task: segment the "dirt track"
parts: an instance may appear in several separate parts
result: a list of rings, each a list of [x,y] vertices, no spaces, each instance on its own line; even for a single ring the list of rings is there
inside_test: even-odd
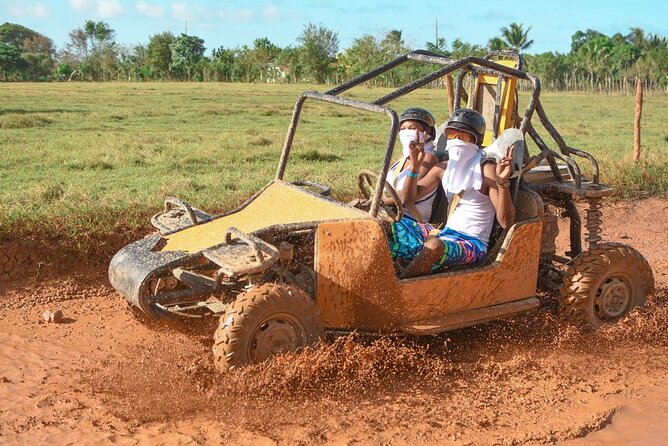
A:
[[[648,199],[605,208],[604,239],[627,243],[641,250],[654,269],[657,292],[645,307],[618,324],[585,336],[554,320],[548,307],[538,313],[425,339],[361,339],[350,337],[326,341],[321,347],[295,357],[285,357],[222,377],[213,370],[209,336],[184,333],[137,321],[107,283],[104,267],[44,280],[1,282],[0,287],[0,434],[1,444],[214,444],[218,443],[253,444],[543,444],[663,444],[668,431],[664,423],[668,413],[668,253],[668,199]],[[39,323],[46,309],[62,309],[66,320],[60,324]]]

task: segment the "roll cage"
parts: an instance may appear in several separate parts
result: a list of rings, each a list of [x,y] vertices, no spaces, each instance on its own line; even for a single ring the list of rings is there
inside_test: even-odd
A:
[[[558,191],[565,193],[596,197],[607,195],[607,188],[601,189],[598,164],[594,157],[585,151],[568,146],[548,118],[540,102],[541,82],[535,75],[523,70],[523,60],[520,54],[510,51],[493,51],[482,57],[468,57],[456,60],[424,50],[415,50],[323,93],[315,91],[304,91],[296,101],[275,178],[279,181],[283,179],[302,109],[306,100],[310,99],[353,108],[374,113],[386,114],[390,119],[390,125],[385,152],[372,199],[370,213],[373,217],[377,216],[385,182],[392,157],[399,125],[397,113],[386,104],[434,81],[458,71],[454,92],[453,109],[461,108],[463,96],[468,103],[473,97],[474,81],[469,82],[469,92],[465,93],[464,82],[468,75],[474,80],[478,75],[485,74],[497,77],[497,91],[492,126],[494,139],[503,129],[498,128],[502,109],[500,102],[502,95],[498,93],[504,81],[511,78],[528,82],[531,87],[530,98],[518,127],[524,134],[528,134],[540,150],[537,155],[531,156],[525,146],[524,166],[534,166],[545,160],[549,167]],[[407,62],[415,62],[441,66],[430,73],[391,92],[371,102],[362,101],[339,96],[343,93]],[[560,151],[552,150],[538,133],[531,120],[535,112],[540,122]],[[584,181],[580,167],[571,155],[587,159],[592,165],[592,181]],[[557,160],[563,161],[573,185],[563,188],[558,187],[565,182]],[[516,69],[499,63],[496,58],[516,59]],[[514,187],[519,187],[519,180]]]

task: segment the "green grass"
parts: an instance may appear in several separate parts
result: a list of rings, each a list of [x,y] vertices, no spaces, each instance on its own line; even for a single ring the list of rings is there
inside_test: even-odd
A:
[[[0,91],[0,234],[4,236],[53,241],[81,252],[106,251],[107,240],[117,238],[124,242],[149,229],[149,216],[160,209],[165,195],[176,195],[207,211],[218,212],[238,204],[273,178],[296,98],[304,89],[326,90],[322,86],[156,83],[139,84],[109,83],[5,83]],[[637,166],[632,161],[634,100],[630,95],[543,94],[542,101],[549,116],[569,144],[594,154],[601,164],[602,180],[616,187],[617,198],[664,194],[668,188],[668,126],[668,97],[657,94],[646,97],[643,121],[643,159]],[[379,169],[388,131],[388,117],[315,102],[308,100],[299,125],[286,179],[311,179],[332,185],[336,198],[347,199],[356,193],[356,173],[363,168]],[[399,112],[412,104],[429,108],[440,122],[448,118],[444,91],[421,89],[390,105]],[[360,87],[346,96],[368,100],[383,96],[391,90]]]

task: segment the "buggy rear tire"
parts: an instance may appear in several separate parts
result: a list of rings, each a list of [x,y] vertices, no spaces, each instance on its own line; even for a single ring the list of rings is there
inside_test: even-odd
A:
[[[584,329],[595,329],[604,324],[616,322],[630,312],[634,307],[643,305],[647,296],[653,292],[654,282],[653,273],[646,259],[635,249],[627,245],[615,243],[605,243],[581,254],[566,271],[560,291],[559,310],[561,318],[572,322]]]
[[[214,335],[213,355],[216,368],[223,373],[244,365],[263,361],[277,354],[297,351],[316,342],[322,333],[323,326],[318,309],[313,299],[303,291],[288,285],[271,283],[260,285],[238,295],[234,302],[230,303],[220,320],[219,325]]]

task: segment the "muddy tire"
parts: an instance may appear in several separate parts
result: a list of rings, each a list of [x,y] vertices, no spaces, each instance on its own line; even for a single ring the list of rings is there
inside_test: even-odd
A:
[[[626,315],[635,307],[643,305],[647,296],[653,292],[654,282],[652,271],[647,261],[637,250],[626,245],[614,243],[606,243],[581,254],[567,270],[560,290],[559,311],[561,318],[572,322],[584,329],[595,329],[604,324],[614,322]]]
[[[252,363],[260,362],[276,354],[297,351],[314,343],[320,336],[323,330],[323,326],[318,309],[313,299],[302,291],[289,285],[275,284],[264,284],[238,295],[234,302],[230,303],[220,320],[219,325],[214,335],[213,351],[215,364],[219,371],[226,372],[240,366]]]

